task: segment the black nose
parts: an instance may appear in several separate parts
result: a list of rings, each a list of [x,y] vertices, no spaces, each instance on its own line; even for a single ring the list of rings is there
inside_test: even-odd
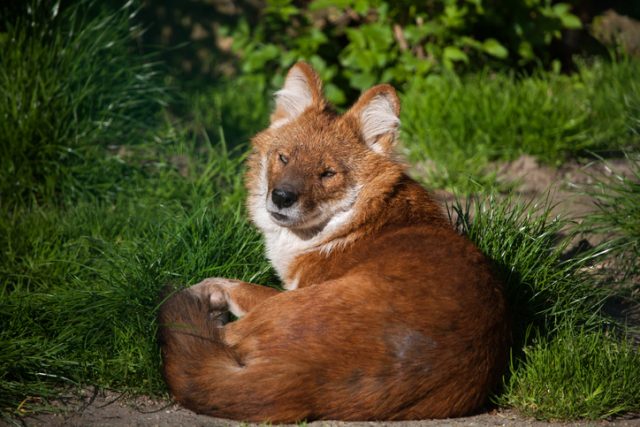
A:
[[[272,191],[272,200],[275,205],[280,209],[286,208],[292,206],[296,202],[298,198],[298,194],[292,191],[287,190],[282,188],[277,188]]]

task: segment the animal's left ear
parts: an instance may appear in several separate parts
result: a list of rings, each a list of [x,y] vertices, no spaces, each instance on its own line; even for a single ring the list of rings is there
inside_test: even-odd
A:
[[[393,87],[386,84],[382,84],[374,87],[363,93],[355,104],[346,114],[351,116],[359,123],[361,135],[365,143],[373,150],[382,154],[390,154],[396,142],[399,124],[400,102]]]

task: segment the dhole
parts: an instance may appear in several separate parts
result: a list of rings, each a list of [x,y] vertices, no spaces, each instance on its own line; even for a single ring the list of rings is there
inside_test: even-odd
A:
[[[338,116],[324,100],[319,78],[307,64],[297,63],[289,72],[283,88],[278,92],[270,126],[253,138],[247,174],[248,206],[251,218],[264,234],[268,256],[279,275],[287,292],[230,279],[210,278],[169,298],[160,308],[159,321],[165,378],[175,399],[189,409],[209,415],[247,421],[284,422],[317,419],[356,420],[396,420],[462,416],[480,409],[501,379],[508,357],[509,332],[502,284],[493,271],[491,264],[472,243],[455,232],[427,191],[406,175],[404,167],[392,155],[398,132],[399,99],[391,86],[381,84],[365,92],[347,113]],[[240,319],[229,324],[224,319],[228,311]]]

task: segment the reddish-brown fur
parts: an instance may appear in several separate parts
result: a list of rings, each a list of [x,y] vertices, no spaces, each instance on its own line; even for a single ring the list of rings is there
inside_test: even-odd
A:
[[[297,252],[284,263],[275,243],[270,254],[285,285],[295,283],[293,291],[281,292],[248,283],[209,279],[193,288],[179,292],[162,305],[159,318],[165,378],[176,400],[197,412],[245,421],[293,422],[305,419],[390,420],[453,417],[477,411],[499,383],[507,362],[509,333],[503,288],[490,263],[471,242],[455,233],[427,191],[405,174],[403,166],[392,158],[391,148],[395,142],[395,130],[374,138],[375,151],[363,139],[361,113],[373,100],[383,96],[389,111],[397,115],[400,107],[393,89],[385,84],[369,90],[343,117],[332,113],[322,98],[319,80],[311,68],[299,63],[296,71],[308,82],[312,104],[284,126],[273,126],[254,137],[247,179],[251,217],[260,225],[264,166],[270,191],[284,182],[300,190],[299,211],[311,218],[320,205],[332,206],[357,185],[361,186],[348,221],[329,233],[322,224],[308,229],[296,222],[289,229],[302,243],[318,239],[316,245]],[[230,309],[244,315],[239,320],[225,324],[218,315]],[[272,124],[289,114],[278,106],[272,117]],[[335,176],[319,178],[328,167]],[[283,154],[287,163],[278,160]]]

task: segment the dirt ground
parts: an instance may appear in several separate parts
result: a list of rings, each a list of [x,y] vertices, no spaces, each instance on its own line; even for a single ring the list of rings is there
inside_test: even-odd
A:
[[[166,400],[154,400],[144,396],[134,398],[110,392],[97,393],[86,391],[83,395],[69,398],[55,403],[58,412],[33,414],[13,420],[16,425],[37,426],[235,426],[241,423],[197,415]],[[575,189],[592,182],[595,177],[616,174],[630,175],[628,161],[618,159],[609,161],[607,167],[599,163],[588,165],[573,162],[556,169],[541,165],[532,157],[525,156],[511,163],[494,165],[500,179],[506,182],[518,182],[515,190],[523,199],[534,199],[542,197],[549,189],[552,204],[557,204],[553,212],[576,218],[583,216],[594,209],[593,201]],[[312,422],[310,426],[382,426],[391,425],[400,427],[423,426],[503,426],[507,425],[534,426],[640,426],[640,413],[623,419],[566,423],[548,423],[527,418],[511,410],[495,410],[477,415],[457,419],[402,422],[362,422],[356,423],[332,422]],[[622,313],[624,318],[640,325],[640,309],[635,312]],[[436,192],[437,197],[444,203],[450,203],[454,198],[450,193]]]
[[[223,426],[246,426],[250,424],[198,415],[177,405],[167,401],[153,400],[146,397],[131,398],[111,392],[95,394],[88,391],[81,399],[71,399],[59,407],[64,412],[33,415],[15,421],[18,425],[31,426],[71,427],[92,426],[138,426],[145,427],[156,426],[160,427],[189,426],[214,427]],[[517,425],[527,427],[582,426],[625,427],[640,426],[640,418],[633,418],[597,421],[586,421],[566,423],[544,422],[524,417],[511,410],[501,411],[493,411],[473,416],[453,419],[394,422],[352,422],[318,421],[307,424],[312,427],[380,427],[384,426],[405,427],[425,427],[438,426],[449,427],[476,426],[480,427]]]
[[[532,156],[524,155],[514,161],[506,163],[493,163],[487,172],[496,173],[498,182],[513,185],[512,193],[522,200],[535,200],[543,202],[548,193],[550,205],[554,206],[553,213],[557,215],[567,216],[577,220],[596,209],[592,199],[583,193],[595,180],[608,179],[614,176],[621,176],[632,177],[630,162],[626,159],[608,159],[606,163],[598,162],[586,162],[569,161],[558,168],[554,168],[540,163]],[[441,190],[434,192],[442,203],[452,203],[455,199],[453,194]],[[417,166],[417,173],[425,167]]]

